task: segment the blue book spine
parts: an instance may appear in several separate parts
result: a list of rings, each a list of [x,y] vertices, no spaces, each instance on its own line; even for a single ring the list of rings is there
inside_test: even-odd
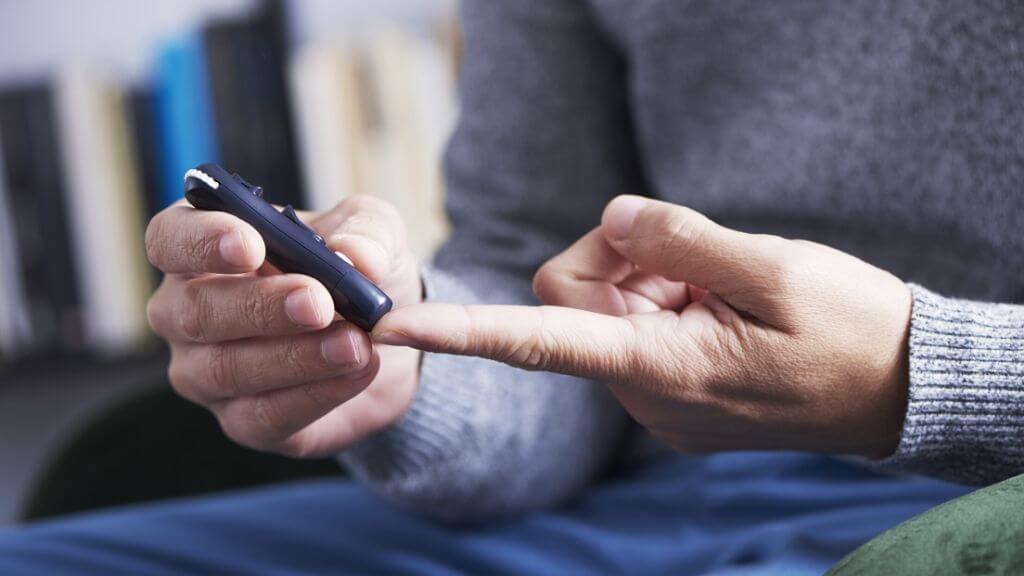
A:
[[[211,93],[202,34],[196,32],[174,40],[163,47],[158,56],[154,83],[156,128],[161,158],[157,161],[161,185],[157,205],[162,209],[183,197],[183,175],[188,169],[205,162],[220,162],[219,149],[216,136]]]

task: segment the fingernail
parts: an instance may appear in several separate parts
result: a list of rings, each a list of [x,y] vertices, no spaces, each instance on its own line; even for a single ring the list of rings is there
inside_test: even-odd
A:
[[[342,366],[345,365],[358,366],[361,360],[359,350],[359,346],[355,334],[349,330],[339,330],[328,335],[322,340],[321,347],[322,357],[330,364]]]
[[[622,196],[612,201],[606,210],[602,223],[606,236],[611,239],[618,240],[628,237],[634,221],[639,211],[647,204],[648,200],[638,196]]]
[[[399,346],[410,346],[414,344],[414,340],[412,339],[406,334],[394,331],[387,331],[379,333],[373,333],[373,339],[377,342],[383,344]]]
[[[349,265],[354,266],[354,264],[352,260],[346,255],[339,251],[335,251],[335,254]]]
[[[389,253],[382,243],[375,239],[366,236],[344,233],[335,235],[330,238],[329,245],[342,247],[348,244],[349,247],[353,246],[363,246],[369,253],[364,252],[364,255],[368,260],[367,264],[385,267],[389,266]]]
[[[319,310],[312,293],[311,289],[307,287],[296,290],[290,293],[285,300],[285,310],[287,315],[292,322],[299,326],[314,327],[321,326],[322,323]]]
[[[227,263],[240,268],[249,266],[245,241],[241,233],[236,231],[224,235],[220,238],[219,245],[219,251],[222,258]]]

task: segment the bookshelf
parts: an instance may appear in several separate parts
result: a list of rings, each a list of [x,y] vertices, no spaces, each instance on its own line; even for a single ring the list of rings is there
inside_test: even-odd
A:
[[[421,256],[427,257],[446,232],[441,210],[440,149],[455,114],[453,87],[458,42],[452,0],[182,0],[157,4],[126,0],[5,2],[0,15],[0,209],[0,503],[0,525],[8,523],[35,470],[81,421],[116,399],[165,382],[168,351],[147,329],[144,306],[158,279],[143,258],[141,232],[151,215],[179,196],[183,170],[202,161],[221,161],[287,202],[324,209],[349,194],[377,194],[404,208]],[[425,182],[417,197],[402,196],[412,183]],[[244,146],[251,134],[260,134],[258,146]],[[208,70],[218,67],[219,76],[211,80]]]
[[[0,335],[0,390],[20,382],[49,383],[85,374],[114,377],[126,366],[164,363],[167,357],[147,329],[144,304],[157,282],[141,251],[142,230],[151,215],[180,196],[180,176],[188,167],[209,160],[218,161],[264,187],[274,201],[323,210],[350,194],[373,194],[393,202],[405,216],[413,244],[426,259],[446,234],[440,168],[441,149],[455,117],[454,76],[457,40],[453,0],[292,0],[191,0],[149,6],[128,0],[104,0],[86,5],[72,0],[46,0],[4,6],[0,34],[13,49],[0,51],[0,217],[7,249],[0,254]],[[96,26],[81,26],[84,17]]]

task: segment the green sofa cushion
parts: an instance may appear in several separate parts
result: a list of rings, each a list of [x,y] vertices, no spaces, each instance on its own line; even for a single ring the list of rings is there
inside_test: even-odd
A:
[[[833,567],[827,574],[838,576],[887,575],[942,575],[946,574],[981,575],[1024,575],[1024,474],[980,490],[939,506],[907,521],[881,534],[850,554]]]

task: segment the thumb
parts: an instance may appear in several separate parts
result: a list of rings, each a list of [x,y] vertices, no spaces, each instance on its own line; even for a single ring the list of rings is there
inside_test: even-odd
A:
[[[746,300],[757,299],[753,286],[767,286],[766,274],[774,268],[775,237],[743,233],[718,225],[698,212],[678,205],[637,196],[626,195],[615,198],[604,210],[601,227],[604,236],[615,250],[642,269],[662,276],[672,281],[683,281],[712,291],[732,304],[731,297],[741,293]]]
[[[640,349],[637,331],[628,319],[568,308],[552,306],[505,306],[426,303],[411,305],[396,309],[383,317],[374,328],[372,335],[376,343],[409,346],[426,351],[483,357],[530,370],[543,370],[607,381],[623,381],[628,379]]]

